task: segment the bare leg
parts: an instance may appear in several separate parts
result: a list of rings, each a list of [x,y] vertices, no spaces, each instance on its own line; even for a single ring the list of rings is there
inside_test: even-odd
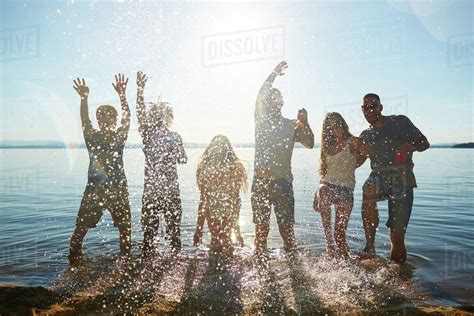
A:
[[[146,227],[144,231],[143,251],[143,254],[145,257],[150,255],[152,253],[153,249],[153,245],[157,232],[157,230],[152,227]]]
[[[391,229],[389,229],[391,241],[391,260],[398,263],[402,263],[406,261],[407,253],[406,247],[405,244],[405,233],[403,232],[399,232],[395,230]]]
[[[171,247],[174,252],[178,252],[181,251],[180,228],[181,215],[181,211],[177,210],[175,210],[175,211],[167,213],[166,219],[166,223],[167,227],[166,228],[167,234],[171,242]]]
[[[267,248],[267,238],[269,233],[270,227],[270,225],[266,223],[262,224],[263,223],[259,223],[255,225],[256,232],[255,230],[255,234],[256,236],[255,239],[255,250],[256,254],[259,254],[265,252]]]
[[[232,229],[233,225],[232,221],[227,221],[226,224],[226,238],[228,251],[229,257],[233,256],[233,252],[232,237]],[[239,235],[240,233],[240,228],[239,230]]]
[[[126,256],[130,255],[131,249],[131,229],[130,225],[126,225],[128,226],[120,226],[118,227],[119,231],[120,241],[120,245],[121,255],[125,255]]]
[[[220,252],[220,230],[218,226],[217,220],[211,218],[207,218],[208,227],[211,234],[211,242],[210,249],[211,253],[215,254],[219,252]]]
[[[69,258],[69,263],[72,265],[76,263],[81,259],[83,255],[82,252],[82,246],[84,238],[89,228],[85,227],[79,226],[76,225],[76,226],[70,241],[69,253],[68,260]]]
[[[335,232],[335,239],[338,251],[341,255],[347,258],[349,257],[349,248],[347,244],[346,237],[346,232],[351,212],[353,207],[352,203],[342,203],[337,205],[336,206]]]
[[[363,251],[367,254],[373,254],[375,251],[375,246],[374,248],[376,231],[379,223],[379,216],[376,201],[376,189],[375,185],[366,182],[363,187],[363,192],[362,215],[364,228],[366,240],[366,245]]]
[[[232,226],[232,221],[227,220],[223,220],[221,224],[221,233],[222,247],[223,253],[227,258],[231,258],[233,255],[233,250],[231,238]]]
[[[335,253],[334,245],[334,241],[332,236],[331,221],[331,210],[330,197],[330,193],[327,187],[321,186],[319,190],[320,200],[319,208],[323,225],[326,240],[327,244],[327,254],[332,257]]]
[[[279,231],[282,238],[284,242],[284,246],[285,252],[289,253],[293,253],[296,249],[297,247],[295,237],[293,224],[285,224],[287,225],[282,224],[278,224]]]

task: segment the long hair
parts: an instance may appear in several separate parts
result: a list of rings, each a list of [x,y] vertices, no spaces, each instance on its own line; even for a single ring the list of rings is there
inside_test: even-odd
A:
[[[326,175],[327,170],[327,166],[326,159],[328,150],[332,147],[336,145],[336,140],[333,132],[334,128],[341,128],[343,132],[343,142],[354,136],[350,132],[347,124],[343,117],[339,113],[335,112],[329,112],[325,117],[323,124],[321,136],[320,149],[320,160],[319,175],[322,177]]]
[[[218,135],[213,138],[201,157],[199,161],[196,175],[199,189],[219,186],[223,178],[227,178],[231,181],[243,191],[247,190],[247,177],[245,169],[242,163],[236,155],[228,138],[223,135]]]

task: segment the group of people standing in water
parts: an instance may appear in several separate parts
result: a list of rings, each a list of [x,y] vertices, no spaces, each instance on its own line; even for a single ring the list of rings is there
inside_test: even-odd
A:
[[[321,214],[327,245],[328,256],[350,257],[345,235],[354,200],[355,170],[370,157],[372,172],[363,185],[362,215],[366,241],[365,249],[359,253],[360,258],[375,256],[374,242],[379,219],[376,201],[388,200],[388,226],[392,243],[391,260],[403,263],[406,259],[405,235],[413,204],[413,189],[416,185],[413,169],[412,152],[427,150],[429,141],[405,115],[382,116],[383,106],[378,95],[370,93],[363,97],[362,112],[370,126],[357,137],[352,135],[343,117],[337,112],[327,113],[322,125],[319,175],[320,183],[314,195],[313,209]],[[296,121],[283,117],[280,111],[284,104],[281,92],[273,86],[275,79],[284,74],[288,63],[280,62],[264,82],[258,94],[255,111],[255,148],[254,173],[251,188],[251,202],[255,227],[255,253],[258,258],[265,257],[272,206],[275,213],[285,252],[291,256],[297,249],[294,230],[294,196],[292,182],[291,159],[295,141],[313,149],[314,137],[304,108],[299,110]],[[99,129],[93,128],[88,113],[88,101],[89,89],[84,79],[74,79],[74,88],[81,98],[81,117],[84,136],[90,159],[87,183],[77,217],[75,229],[70,241],[69,260],[72,265],[81,261],[83,240],[88,230],[96,226],[106,208],[111,213],[114,224],[119,229],[121,254],[128,255],[131,250],[131,213],[127,183],[123,163],[123,151],[130,125],[130,112],[125,92],[128,81],[122,73],[115,77],[114,88],[120,99],[122,111],[121,125],[117,128],[118,113],[112,105],[100,105],[96,112]],[[180,134],[169,130],[174,116],[170,105],[159,100],[147,107],[144,98],[144,90],[148,77],[143,73],[138,71],[136,112],[145,158],[145,176],[142,200],[143,256],[147,258],[154,253],[154,241],[158,233],[160,219],[164,219],[167,237],[174,252],[181,251],[180,225],[182,210],[178,180],[177,165],[187,163],[187,157]],[[230,257],[233,252],[231,235],[234,230],[239,245],[243,247],[244,241],[240,233],[239,220],[241,202],[240,192],[247,190],[247,173],[226,136],[217,135],[212,140],[200,158],[197,168],[197,184],[200,194],[194,244],[199,245],[202,241],[203,226],[206,220],[211,234],[211,252]],[[331,206],[335,209],[334,232],[331,226]]]

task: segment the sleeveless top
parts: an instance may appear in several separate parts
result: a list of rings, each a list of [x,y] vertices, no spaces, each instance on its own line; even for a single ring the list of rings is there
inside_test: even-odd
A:
[[[232,167],[230,174],[226,175],[222,174],[220,170],[216,172],[215,177],[223,177],[216,181],[210,181],[203,186],[206,188],[207,198],[206,213],[209,217],[222,220],[227,219],[234,220],[233,216],[235,216],[237,210],[234,208],[240,209],[240,198],[239,193],[241,185],[233,175],[235,171]]]
[[[356,181],[355,178],[355,171],[357,164],[357,156],[350,151],[350,141],[348,141],[345,146],[340,152],[335,155],[327,155],[326,158],[327,171],[325,176],[321,178],[322,181],[327,182],[334,185],[346,187],[354,191]]]

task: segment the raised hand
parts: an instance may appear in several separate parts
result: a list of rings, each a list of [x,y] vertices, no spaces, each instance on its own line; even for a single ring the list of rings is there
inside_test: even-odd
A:
[[[144,89],[146,83],[148,79],[147,75],[141,71],[140,71],[138,72],[137,73],[137,87],[140,89]]]
[[[304,124],[306,124],[308,122],[307,113],[306,109],[304,108],[298,110],[297,119],[298,120]]]
[[[280,76],[284,75],[284,72],[282,72],[288,68],[288,65],[286,61],[282,61],[275,67],[274,72],[275,74]]]
[[[77,92],[80,96],[82,98],[87,98],[89,94],[89,88],[86,83],[84,79],[82,77],[82,82],[80,78],[75,79],[77,80],[73,80],[74,84],[73,87]]]
[[[126,87],[128,82],[128,78],[125,79],[125,78],[124,74],[117,74],[119,75],[115,75],[115,85],[113,82],[112,84],[114,88],[119,95],[124,95],[125,93]]]

